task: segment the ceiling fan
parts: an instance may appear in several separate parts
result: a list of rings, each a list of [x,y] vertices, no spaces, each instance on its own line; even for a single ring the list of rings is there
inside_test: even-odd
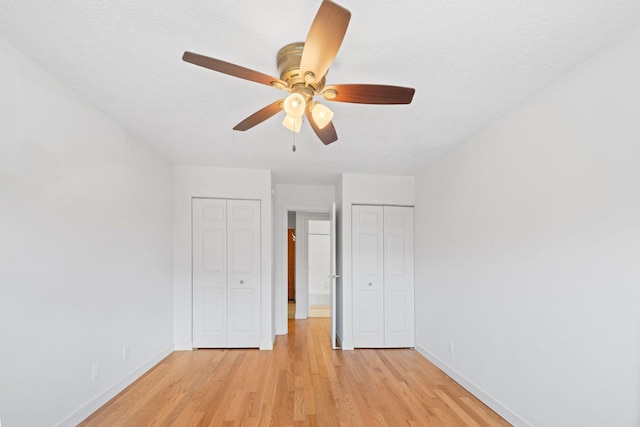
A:
[[[275,77],[221,60],[190,52],[185,52],[182,59],[187,62],[229,75],[282,89],[291,93],[285,98],[274,102],[254,113],[235,126],[234,130],[245,131],[261,123],[284,109],[286,114],[283,125],[294,132],[299,132],[302,122],[302,115],[306,116],[312,128],[321,141],[327,145],[337,140],[337,134],[332,122],[333,112],[326,106],[313,100],[314,96],[321,96],[328,101],[367,104],[410,104],[416,89],[396,86],[365,84],[347,84],[325,85],[327,72],[339,49],[346,32],[351,15],[348,10],[328,0],[324,0],[317,13],[304,43],[299,42],[286,45],[277,53],[277,63],[280,79]]]

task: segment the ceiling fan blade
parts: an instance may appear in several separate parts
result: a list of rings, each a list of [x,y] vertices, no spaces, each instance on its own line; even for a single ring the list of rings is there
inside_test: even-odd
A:
[[[182,59],[187,62],[222,73],[247,80],[279,88],[287,87],[287,83],[275,77],[271,76],[237,65],[217,59],[190,52],[185,52]]]
[[[246,118],[234,127],[232,130],[245,131],[261,123],[279,112],[283,109],[283,100],[279,100],[265,107],[253,114]]]
[[[344,37],[350,20],[351,14],[348,10],[328,0],[324,0],[321,5],[314,19],[306,39],[300,63],[300,69],[303,74],[309,72],[313,73],[306,82],[315,83],[321,80],[325,76],[339,49]]]
[[[382,85],[360,84],[340,84],[325,86],[322,94],[327,100],[339,102],[366,104],[410,104],[416,89],[406,87]]]
[[[326,145],[330,144],[338,139],[336,131],[334,126],[332,122],[329,122],[324,128],[320,129],[314,120],[310,111],[307,110],[306,115],[312,128],[321,141]]]

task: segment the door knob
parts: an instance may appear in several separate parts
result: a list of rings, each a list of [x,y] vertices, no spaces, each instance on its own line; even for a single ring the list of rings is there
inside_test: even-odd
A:
[[[372,286],[372,282],[369,282],[368,285],[370,288]]]
[[[244,284],[244,280],[240,280],[240,284]]]

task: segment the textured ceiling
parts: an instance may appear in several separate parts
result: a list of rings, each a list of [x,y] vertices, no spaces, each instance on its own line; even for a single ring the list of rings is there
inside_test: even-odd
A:
[[[448,149],[466,139],[640,22],[640,0],[450,0],[389,2],[366,0],[345,0],[337,2],[353,13],[346,36],[327,78],[328,83],[374,83],[416,87],[416,94],[411,105],[382,106],[330,103],[339,140],[328,147],[321,144],[306,122],[295,138],[297,152],[292,152],[293,134],[280,124],[283,113],[244,133],[231,130],[242,119],[286,94],[273,88],[224,75],[183,62],[180,56],[186,50],[232,62],[277,77],[275,55],[284,44],[304,40],[321,1],[258,1],[80,0],[0,0],[0,35],[143,140],[149,142],[175,164],[273,169],[275,183],[332,183],[339,173],[412,174]]]

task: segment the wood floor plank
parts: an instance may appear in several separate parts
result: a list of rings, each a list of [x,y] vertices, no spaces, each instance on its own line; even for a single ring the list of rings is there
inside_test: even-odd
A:
[[[331,348],[329,336],[329,320],[325,318],[311,318],[307,320],[289,320],[289,335],[277,337],[273,351],[261,351],[253,349],[218,349],[174,352],[79,425],[85,427],[136,426],[292,426],[424,426],[441,427],[476,426],[482,427],[505,426],[510,425],[413,349],[336,351]]]

